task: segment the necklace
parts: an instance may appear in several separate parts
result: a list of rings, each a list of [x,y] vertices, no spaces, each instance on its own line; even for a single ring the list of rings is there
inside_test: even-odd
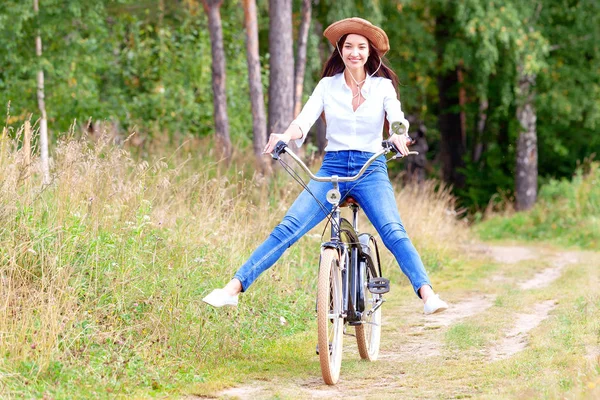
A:
[[[362,96],[361,86],[364,82],[364,79],[361,83],[356,86],[357,90],[356,94],[355,95],[353,91],[352,104],[353,110],[356,110],[361,104],[362,99],[364,99],[364,96]]]
[[[361,96],[361,86],[364,82],[363,80],[361,83],[356,85],[357,91],[355,95],[353,90],[353,99],[357,97]]]
[[[361,86],[365,83],[367,78],[375,75],[380,68],[382,64],[382,58],[379,59],[379,64],[376,70],[371,74],[365,71],[366,75],[365,79],[360,82],[358,82],[348,68],[344,59],[342,53],[339,48],[337,41],[336,43],[336,47],[341,58],[351,78],[354,82],[357,88],[357,92],[355,95],[353,89],[352,91],[353,95],[352,99],[353,109],[354,107],[354,98],[358,98],[356,109],[360,105],[361,97],[364,98],[361,94]]]

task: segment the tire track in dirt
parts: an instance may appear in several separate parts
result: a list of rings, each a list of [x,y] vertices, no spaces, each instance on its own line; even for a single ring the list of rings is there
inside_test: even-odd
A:
[[[532,307],[533,313],[516,315],[516,322],[514,326],[510,331],[506,332],[503,341],[492,347],[489,353],[491,362],[508,358],[525,349],[528,343],[528,332],[537,327],[543,321],[548,318],[550,312],[555,308],[556,304],[555,300],[549,300],[536,304]]]
[[[525,350],[528,344],[529,332],[550,316],[550,312],[556,307],[556,300],[552,299],[539,303],[535,304],[531,307],[532,313],[518,314],[514,315],[516,320],[514,326],[504,334],[504,338],[489,350],[489,358],[492,362],[509,358],[521,351]],[[530,279],[522,282],[517,285],[521,290],[525,290],[540,289],[548,286],[562,275],[564,268],[568,265],[578,262],[578,257],[577,253],[569,252],[562,252],[552,256],[551,261],[551,266],[537,273]],[[528,248],[524,253],[522,248],[516,247],[514,252],[510,247],[501,247],[501,252],[497,248],[491,252],[495,260],[500,262],[509,263],[515,259],[514,254],[519,254],[519,261],[534,258],[537,254]],[[495,280],[502,280],[500,277]],[[507,259],[506,254],[510,254]]]
[[[537,258],[538,254],[530,248],[518,246],[499,246],[481,245],[477,247],[478,251],[486,254],[497,262],[505,264],[515,264],[525,260]]]
[[[519,288],[525,290],[542,288],[546,287],[561,276],[564,268],[568,265],[577,262],[578,258],[576,253],[561,253],[552,259],[552,266],[541,271],[532,278],[519,284]]]
[[[440,356],[443,348],[443,342],[432,340],[430,332],[447,327],[461,320],[468,318],[484,311],[491,307],[495,299],[494,295],[483,295],[477,294],[470,297],[466,300],[457,303],[451,304],[449,308],[442,313],[426,316],[424,315],[420,316],[418,322],[401,333],[405,340],[400,337],[393,341],[392,344],[380,358],[381,359],[400,362],[409,361],[414,358],[414,354],[419,354],[419,358],[424,358],[436,356]],[[398,312],[405,312],[403,309]]]

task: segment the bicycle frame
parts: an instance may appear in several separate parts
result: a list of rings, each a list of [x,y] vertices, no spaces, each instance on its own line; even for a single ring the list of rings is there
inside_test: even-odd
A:
[[[340,177],[336,175],[329,177],[321,177],[315,176],[300,158],[294,152],[290,150],[284,142],[280,142],[276,145],[273,155],[273,159],[278,159],[281,153],[285,152],[301,166],[311,179],[320,182],[331,182],[334,186],[327,194],[327,200],[333,207],[331,214],[331,237],[330,241],[323,243],[321,248],[335,248],[339,253],[342,276],[343,312],[345,321],[352,325],[361,324],[363,310],[358,307],[365,302],[359,297],[364,294],[362,288],[362,272],[359,263],[365,256],[362,250],[360,238],[358,231],[358,206],[354,204],[350,205],[353,215],[352,225],[345,219],[341,217],[340,202],[342,200],[338,182],[350,182],[358,180],[366,171],[369,166],[379,157],[392,151],[396,152],[392,159],[403,157],[391,143],[384,141],[381,150],[373,155],[363,166],[355,176],[347,177]],[[378,304],[370,312],[382,305]],[[419,154],[416,152],[409,152],[409,154]]]
[[[352,225],[345,219],[341,217],[341,212],[339,208],[339,204],[333,204],[336,209],[332,216],[333,223],[331,229],[331,240],[322,244],[322,248],[334,248],[339,252],[340,256],[342,272],[342,285],[344,318],[348,322],[357,322],[361,321],[361,312],[364,310],[359,310],[357,306],[362,287],[361,272],[359,268],[359,259],[362,254],[360,247],[360,241],[358,231],[358,214],[359,208],[356,204],[350,206],[353,213]]]

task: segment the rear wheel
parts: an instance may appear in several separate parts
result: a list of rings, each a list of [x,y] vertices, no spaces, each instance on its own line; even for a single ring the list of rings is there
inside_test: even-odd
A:
[[[371,237],[369,244],[372,263],[367,263],[365,270],[362,277],[363,283],[362,289],[364,294],[365,302],[365,307],[362,318],[362,324],[356,326],[355,331],[359,353],[361,358],[370,361],[374,361],[378,358],[381,335],[381,307],[377,308],[373,313],[372,310],[379,302],[383,300],[381,294],[372,294],[367,287],[369,280],[380,276],[380,268],[378,260],[376,246],[374,241]]]
[[[323,378],[326,384],[331,385],[335,384],[339,379],[342,356],[343,330],[344,326],[343,309],[342,281],[339,255],[336,249],[325,248],[321,255],[319,270],[317,304],[318,344],[321,369]]]

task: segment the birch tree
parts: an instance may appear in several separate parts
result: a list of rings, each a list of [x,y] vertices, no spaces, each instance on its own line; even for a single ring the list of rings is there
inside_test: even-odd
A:
[[[270,28],[269,33],[270,75],[269,89],[268,120],[269,133],[281,133],[286,129],[293,119],[294,107],[294,62],[292,28],[292,0],[270,0],[269,5]]]
[[[536,25],[539,19],[543,5],[541,1],[533,4],[520,5],[524,8],[521,12],[524,36],[516,40],[517,46],[516,68],[517,72],[516,93],[515,97],[516,103],[516,118],[519,123],[517,146],[515,178],[515,205],[517,210],[527,210],[534,206],[537,199],[538,181],[538,152],[536,98],[536,80],[538,72],[546,65],[546,58],[548,54],[548,42]]]
[[[223,159],[229,162],[232,150],[229,131],[229,124],[227,112],[226,83],[225,54],[223,44],[223,36],[220,10],[223,0],[203,0],[203,5],[208,17],[209,30],[211,39],[213,91],[213,101],[215,128],[215,132],[217,151]]]
[[[271,164],[262,152],[266,144],[267,136],[266,127],[266,121],[259,55],[258,30],[256,4],[256,0],[243,0],[244,12],[245,18],[247,58],[249,83],[253,125],[253,148],[257,164],[261,173],[270,173],[271,169]]]
[[[519,123],[519,131],[517,143],[516,173],[515,180],[515,197],[517,210],[526,210],[531,208],[535,204],[537,197],[538,163],[538,153],[536,124],[537,116],[534,102],[535,98],[535,92],[536,74],[532,73],[527,73],[523,65],[518,65],[518,92],[516,117]]]
[[[44,73],[41,62],[37,74],[37,93],[38,107],[41,114],[40,125],[40,141],[41,163],[43,179],[43,184],[46,185],[50,183],[49,164],[49,148],[48,131],[47,118],[45,104],[44,79]],[[42,41],[39,27],[35,42],[37,60],[41,60],[42,54]],[[38,25],[39,23],[39,0],[33,0],[34,13],[38,16]]]
[[[302,0],[301,21],[298,33],[297,57],[295,66],[294,95],[294,117],[300,113],[302,106],[302,99],[304,79],[306,64],[307,43],[308,39],[309,29],[311,24],[312,4],[312,0]]]

